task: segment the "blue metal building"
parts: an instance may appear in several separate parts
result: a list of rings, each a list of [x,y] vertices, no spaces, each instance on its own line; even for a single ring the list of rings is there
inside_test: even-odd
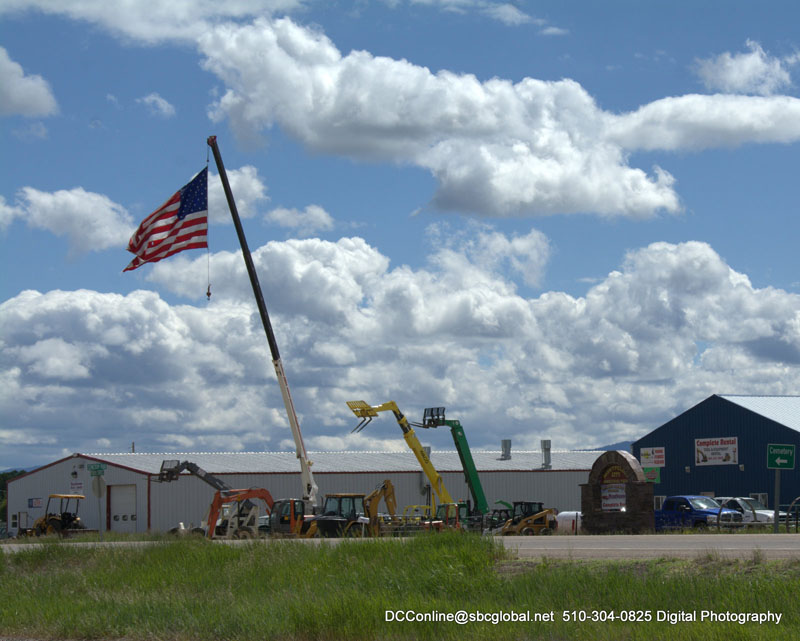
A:
[[[713,395],[633,443],[632,452],[655,483],[656,508],[664,497],[676,494],[705,494],[713,496],[756,496],[770,507],[774,507],[775,485],[775,470],[768,468],[768,444],[794,445],[795,456],[800,455],[800,396],[761,396]],[[780,505],[787,505],[800,496],[800,466],[795,459],[794,469],[780,471]],[[786,465],[784,456],[777,465]]]

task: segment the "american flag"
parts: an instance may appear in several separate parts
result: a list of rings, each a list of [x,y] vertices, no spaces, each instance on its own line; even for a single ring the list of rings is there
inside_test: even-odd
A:
[[[146,263],[156,262],[183,250],[207,247],[207,217],[208,213],[207,196],[207,179],[208,171],[206,167],[155,211],[146,218],[129,240],[128,250],[136,256],[123,271],[130,271]]]

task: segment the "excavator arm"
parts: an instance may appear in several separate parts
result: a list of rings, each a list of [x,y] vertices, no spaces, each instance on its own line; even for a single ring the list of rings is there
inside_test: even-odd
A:
[[[159,482],[169,482],[178,480],[180,473],[185,470],[196,476],[211,486],[218,491],[224,491],[232,489],[225,482],[202,469],[196,464],[190,461],[164,460],[161,466],[158,479]]]
[[[394,401],[390,401],[378,406],[371,406],[363,401],[350,401],[346,403],[356,416],[362,419],[352,432],[360,432],[380,412],[391,411],[394,415],[403,432],[403,436],[408,446],[414,453],[440,503],[454,503],[444,484],[443,479],[433,465],[411,426]]]
[[[208,526],[206,537],[210,539],[214,537],[216,525],[223,505],[232,502],[240,503],[247,513],[241,520],[242,521],[235,534],[238,538],[251,538],[257,535],[257,517],[256,504],[251,500],[256,499],[263,501],[271,512],[273,508],[274,501],[269,491],[265,489],[253,488],[255,489],[241,490],[230,489],[216,492],[210,506],[207,522]]]
[[[219,501],[213,519],[210,512],[208,520],[210,536],[213,536],[213,530],[216,523],[220,507],[226,497],[235,492],[242,492],[242,490],[234,490],[226,483],[219,478],[209,473],[196,464],[190,461],[164,460],[161,466],[158,479],[159,482],[171,482],[179,479],[181,472],[186,471],[199,478],[216,490],[210,510],[213,513],[215,504]],[[247,496],[242,499],[244,508],[251,511],[256,505]],[[273,502],[271,497],[266,501],[271,511]]]
[[[381,499],[383,499],[393,523],[396,521],[396,499],[393,484],[387,479],[365,498],[364,502],[366,515],[369,519],[369,527],[371,536],[375,537],[381,535],[381,520],[379,514],[379,506]]]

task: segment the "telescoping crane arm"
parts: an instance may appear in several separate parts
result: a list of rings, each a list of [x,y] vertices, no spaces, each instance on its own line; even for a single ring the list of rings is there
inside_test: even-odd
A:
[[[296,454],[301,466],[301,478],[303,489],[303,497],[307,509],[311,509],[316,504],[318,489],[311,470],[312,463],[309,459],[306,451],[294,405],[266,305],[235,202],[215,136],[210,136],[206,142],[212,150],[240,244],[243,256],[271,353],[273,364],[295,444]]]
[[[475,512],[486,515],[489,511],[488,505],[468,443],[462,426],[458,420],[445,420],[445,407],[437,408],[426,408],[424,411],[422,427],[429,428],[441,426],[448,426],[451,430],[451,434],[461,462],[467,484],[473,499]]]
[[[182,462],[178,460],[163,460],[161,466],[158,479],[159,482],[169,482],[178,480],[181,472],[185,470],[196,476],[208,484],[217,491],[213,502],[220,500],[220,497],[226,497],[242,490],[234,490],[226,483],[217,477],[209,473],[193,462],[187,460]],[[254,505],[247,496],[243,499],[243,505],[248,509],[252,509]],[[213,518],[209,517],[209,523],[216,523],[216,515]],[[271,510],[272,507],[272,501],[270,497],[270,501],[266,503]],[[213,533],[213,525],[208,528]],[[216,509],[218,514],[219,508]]]
[[[454,503],[444,484],[443,480],[433,465],[411,426],[394,401],[390,401],[378,406],[370,406],[364,401],[350,401],[346,404],[361,421],[352,431],[359,432],[375,417],[377,417],[379,412],[391,411],[394,415],[403,432],[404,439],[409,447],[414,453],[429,481],[440,503]]]
[[[178,480],[180,473],[185,470],[196,476],[211,486],[218,491],[227,491],[233,489],[220,479],[207,472],[191,461],[167,460],[163,460],[160,470],[158,482],[168,482]]]

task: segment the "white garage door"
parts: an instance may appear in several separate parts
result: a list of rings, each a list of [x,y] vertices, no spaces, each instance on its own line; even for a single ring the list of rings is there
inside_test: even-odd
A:
[[[110,505],[110,527],[111,531],[122,532],[136,532],[137,519],[136,510],[136,485],[108,485]]]

